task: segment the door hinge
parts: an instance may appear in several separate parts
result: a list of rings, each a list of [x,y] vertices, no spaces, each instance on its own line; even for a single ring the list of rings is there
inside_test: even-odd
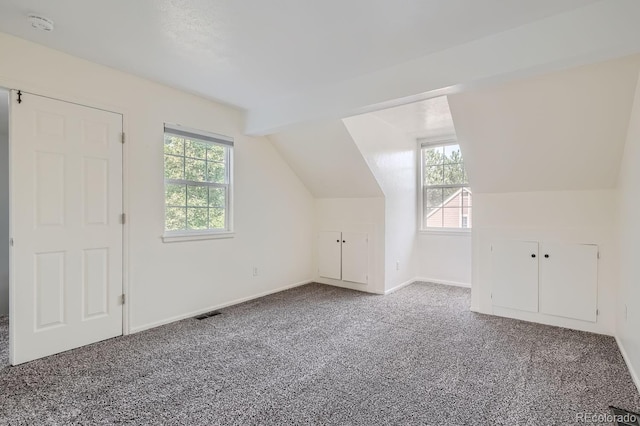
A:
[[[596,316],[600,315],[599,314],[599,309],[596,309]]]
[[[126,223],[126,215],[127,214],[123,213],[121,215],[121,223],[124,224]]]
[[[9,243],[10,241],[10,246],[13,247],[14,245],[14,239],[12,238],[10,238]]]
[[[121,135],[121,143],[124,144],[126,140],[126,137],[124,131]]]
[[[600,259],[600,253],[598,250],[597,255],[597,259]]]
[[[126,301],[126,297],[125,294],[122,294],[120,297],[120,304],[124,305]]]

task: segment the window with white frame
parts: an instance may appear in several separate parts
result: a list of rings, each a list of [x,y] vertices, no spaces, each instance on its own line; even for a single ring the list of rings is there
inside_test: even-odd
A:
[[[164,131],[165,218],[165,236],[202,235],[228,233],[232,231],[231,201],[233,138],[186,128],[181,126],[165,124]]]
[[[421,176],[422,188],[421,192],[422,204],[422,223],[421,228],[425,230],[436,229],[458,229],[471,228],[472,220],[472,194],[469,188],[462,155],[459,144],[455,141],[446,141],[444,142],[425,142],[421,144]]]

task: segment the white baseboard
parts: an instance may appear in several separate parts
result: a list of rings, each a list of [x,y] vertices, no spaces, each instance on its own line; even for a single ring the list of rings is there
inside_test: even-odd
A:
[[[615,339],[619,349],[628,368],[633,381],[635,385],[640,393],[640,378],[631,363],[627,353],[620,339],[615,335]]]
[[[386,295],[387,295],[407,286],[415,282],[417,280],[415,279],[411,279],[398,285],[390,289],[384,291],[384,293],[380,293]]]
[[[444,285],[460,287],[467,288],[471,288],[471,284],[467,283],[443,280],[423,277],[418,277],[414,279],[414,281],[418,281],[427,282]]]
[[[262,297],[311,283],[314,281],[310,279],[296,283],[246,297],[201,309],[187,313],[182,314],[144,325],[131,328],[130,332],[131,334],[154,328],[163,325],[189,318],[208,312],[242,303]]]

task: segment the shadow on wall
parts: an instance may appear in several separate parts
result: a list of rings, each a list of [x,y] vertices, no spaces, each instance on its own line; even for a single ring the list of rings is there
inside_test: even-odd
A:
[[[0,88],[0,316],[8,315],[9,309],[9,181],[8,118],[9,92]]]

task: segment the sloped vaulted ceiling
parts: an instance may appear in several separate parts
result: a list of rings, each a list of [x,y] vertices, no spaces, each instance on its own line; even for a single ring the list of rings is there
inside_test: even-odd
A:
[[[269,136],[269,138],[287,161],[294,171],[301,179],[316,198],[355,198],[378,197],[384,196],[381,189],[350,134],[341,120],[334,120],[321,123],[311,123],[297,126]]]
[[[640,56],[631,56],[501,85],[496,87],[456,94],[448,98],[456,130],[463,152],[472,188],[475,192],[515,192],[561,190],[585,190],[611,188],[615,186],[625,140],[640,64]]]

